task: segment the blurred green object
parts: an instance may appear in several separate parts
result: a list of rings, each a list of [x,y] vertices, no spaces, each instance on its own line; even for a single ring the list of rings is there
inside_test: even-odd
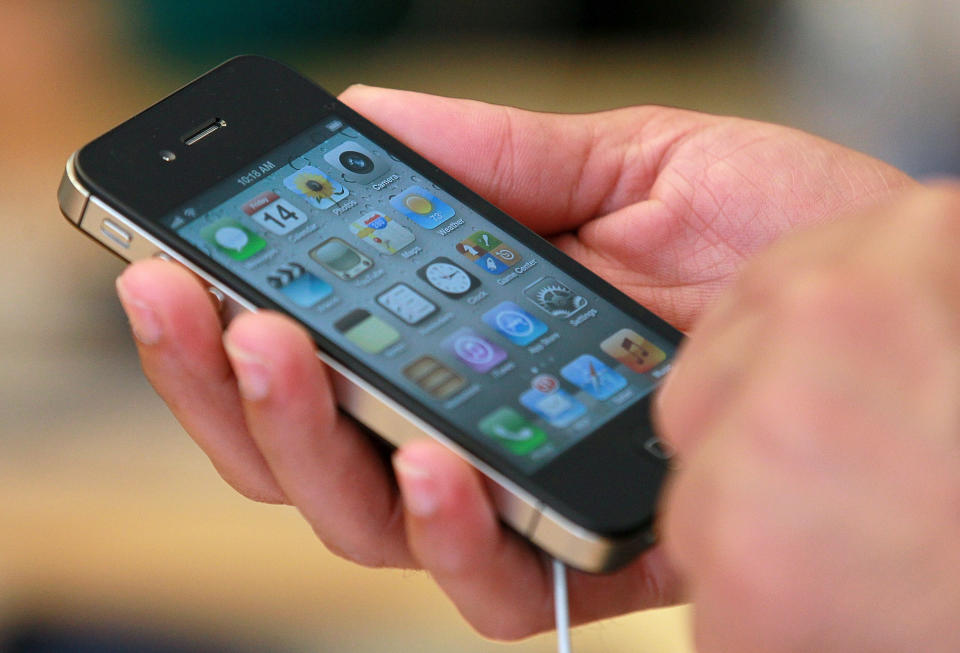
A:
[[[393,31],[407,12],[411,0],[163,0],[121,0],[118,9],[126,12],[138,36],[145,39],[147,46],[179,59],[190,60],[223,59],[240,53],[255,52],[293,52],[300,46],[315,50],[329,43],[341,47],[352,39],[374,37]]]
[[[255,52],[280,57],[297,57],[299,50],[322,51],[336,48],[339,55],[352,46],[361,53],[366,40],[402,33],[451,39],[463,34],[517,34],[570,37],[627,34],[644,37],[718,32],[732,26],[742,28],[760,13],[761,0],[688,0],[682,3],[665,3],[659,0],[522,0],[235,0],[113,0],[138,44],[166,57],[194,62],[223,59],[239,53]]]

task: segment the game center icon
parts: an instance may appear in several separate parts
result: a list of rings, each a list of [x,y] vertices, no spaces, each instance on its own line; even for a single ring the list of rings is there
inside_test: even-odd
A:
[[[497,276],[523,260],[518,253],[488,232],[484,231],[477,231],[464,240],[459,242],[456,246],[457,251],[487,272]]]

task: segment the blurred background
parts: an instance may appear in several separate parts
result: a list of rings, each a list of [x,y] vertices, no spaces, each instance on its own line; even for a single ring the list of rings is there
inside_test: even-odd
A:
[[[352,0],[112,1],[4,0],[0,5],[0,81],[0,279],[0,497],[0,641],[2,653],[222,651],[551,651],[550,635],[507,646],[477,637],[422,573],[362,570],[327,553],[292,509],[250,503],[229,490],[143,381],[112,287],[122,264],[67,226],[56,207],[55,192],[66,159],[74,149],[231,55],[250,51],[278,57],[337,92],[354,81],[555,111],[590,111],[641,103],[665,104],[792,124],[873,154],[922,177],[960,172],[960,11],[955,0],[690,0],[681,3],[617,0]],[[573,635],[577,651],[690,652],[686,608],[674,608],[586,626]]]

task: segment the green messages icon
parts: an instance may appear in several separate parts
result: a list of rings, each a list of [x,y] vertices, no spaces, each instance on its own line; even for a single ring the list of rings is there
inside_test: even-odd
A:
[[[239,221],[229,218],[223,218],[209,225],[201,230],[200,234],[203,239],[233,259],[240,261],[245,260],[266,247],[266,240],[244,226]]]

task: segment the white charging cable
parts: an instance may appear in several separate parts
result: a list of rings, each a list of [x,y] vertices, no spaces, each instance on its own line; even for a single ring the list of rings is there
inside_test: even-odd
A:
[[[569,610],[566,567],[560,560],[554,558],[552,562],[553,571],[554,589],[555,623],[557,635],[557,647],[558,653],[571,653]]]

